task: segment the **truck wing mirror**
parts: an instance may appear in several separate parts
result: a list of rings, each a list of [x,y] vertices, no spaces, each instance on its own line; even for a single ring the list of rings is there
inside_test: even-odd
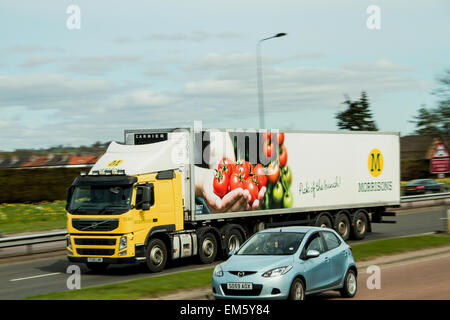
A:
[[[137,207],[141,206],[142,210],[149,210],[150,208],[154,203],[154,190],[153,192],[154,187],[152,183],[148,185],[143,185],[138,187],[142,190],[142,199],[140,202],[136,203],[136,207]]]
[[[71,199],[73,194],[74,187],[72,186],[71,186],[66,189],[66,210],[67,210],[70,204]]]

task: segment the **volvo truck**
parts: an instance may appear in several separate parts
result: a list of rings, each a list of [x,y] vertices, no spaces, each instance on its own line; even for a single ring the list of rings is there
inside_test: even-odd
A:
[[[310,225],[333,228],[345,239],[363,239],[372,228],[372,223],[393,222],[382,220],[386,216],[396,215],[386,209],[400,205],[400,169],[399,134],[391,132],[325,132],[261,130],[175,128],[171,129],[153,129],[125,130],[123,143],[112,142],[89,172],[82,172],[67,190],[67,252],[69,261],[86,263],[91,270],[102,270],[111,264],[145,262],[152,273],[163,270],[168,261],[195,256],[203,263],[209,263],[237,248],[252,234],[265,228],[295,225]]]

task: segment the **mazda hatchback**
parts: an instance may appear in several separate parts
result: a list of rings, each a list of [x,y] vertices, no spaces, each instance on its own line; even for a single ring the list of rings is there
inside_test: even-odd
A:
[[[248,239],[236,252],[231,252],[231,257],[227,261],[216,266],[213,274],[212,285],[213,295],[219,299],[282,299],[303,300],[306,295],[331,290],[339,290],[343,297],[353,297],[357,290],[357,270],[350,246],[334,230],[315,227],[287,227],[260,231]]]

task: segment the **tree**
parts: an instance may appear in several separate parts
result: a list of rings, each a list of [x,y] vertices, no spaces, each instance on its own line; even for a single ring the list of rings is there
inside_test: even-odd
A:
[[[438,135],[442,132],[439,125],[440,120],[438,114],[435,110],[431,109],[427,109],[423,104],[418,111],[418,115],[413,117],[416,120],[410,121],[416,124],[416,128],[415,133],[421,135],[425,134]]]
[[[362,91],[360,100],[352,101],[350,99],[347,95],[345,96],[346,100],[342,103],[347,105],[347,109],[341,112],[338,112],[335,117],[338,121],[337,126],[338,124],[339,129],[355,131],[377,131],[378,129],[374,120],[372,120],[372,114],[370,110],[370,105],[368,100],[367,93]]]
[[[429,134],[450,136],[450,69],[446,69],[443,76],[437,77],[438,86],[431,93],[440,99],[438,102],[437,107],[428,109],[423,104],[418,111],[418,115],[413,117],[416,120],[409,121],[416,124],[416,128],[415,133],[420,134]]]

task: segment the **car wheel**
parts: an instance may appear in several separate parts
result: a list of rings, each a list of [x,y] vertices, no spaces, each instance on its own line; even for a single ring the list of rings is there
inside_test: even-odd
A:
[[[166,264],[167,260],[167,251],[166,246],[162,240],[155,238],[150,241],[147,248],[146,255],[146,260],[147,266],[150,271],[155,273],[163,270]]]
[[[341,215],[340,213],[336,219],[335,224],[335,226],[336,230],[343,239],[344,241],[348,240],[350,233],[351,228],[350,221],[346,214],[341,213]]]
[[[345,277],[344,284],[343,288],[340,291],[341,296],[347,298],[351,298],[355,296],[357,289],[357,279],[356,274],[353,270],[349,269]]]
[[[292,300],[304,300],[305,298],[305,287],[304,283],[300,278],[296,278],[293,282],[290,289],[289,299]]]
[[[213,262],[215,260],[217,253],[217,241],[215,237],[212,233],[209,232],[204,235],[201,238],[199,242],[199,247],[198,249],[200,261],[204,264],[208,264]]]
[[[363,211],[359,210],[355,215],[354,220],[355,222],[353,227],[352,228],[352,238],[356,240],[360,240],[364,239],[367,233],[369,225],[368,224],[368,219],[366,215]]]
[[[332,228],[332,223],[329,217],[328,216],[323,214],[324,215],[319,216],[317,220],[316,218],[315,226],[325,228]]]

